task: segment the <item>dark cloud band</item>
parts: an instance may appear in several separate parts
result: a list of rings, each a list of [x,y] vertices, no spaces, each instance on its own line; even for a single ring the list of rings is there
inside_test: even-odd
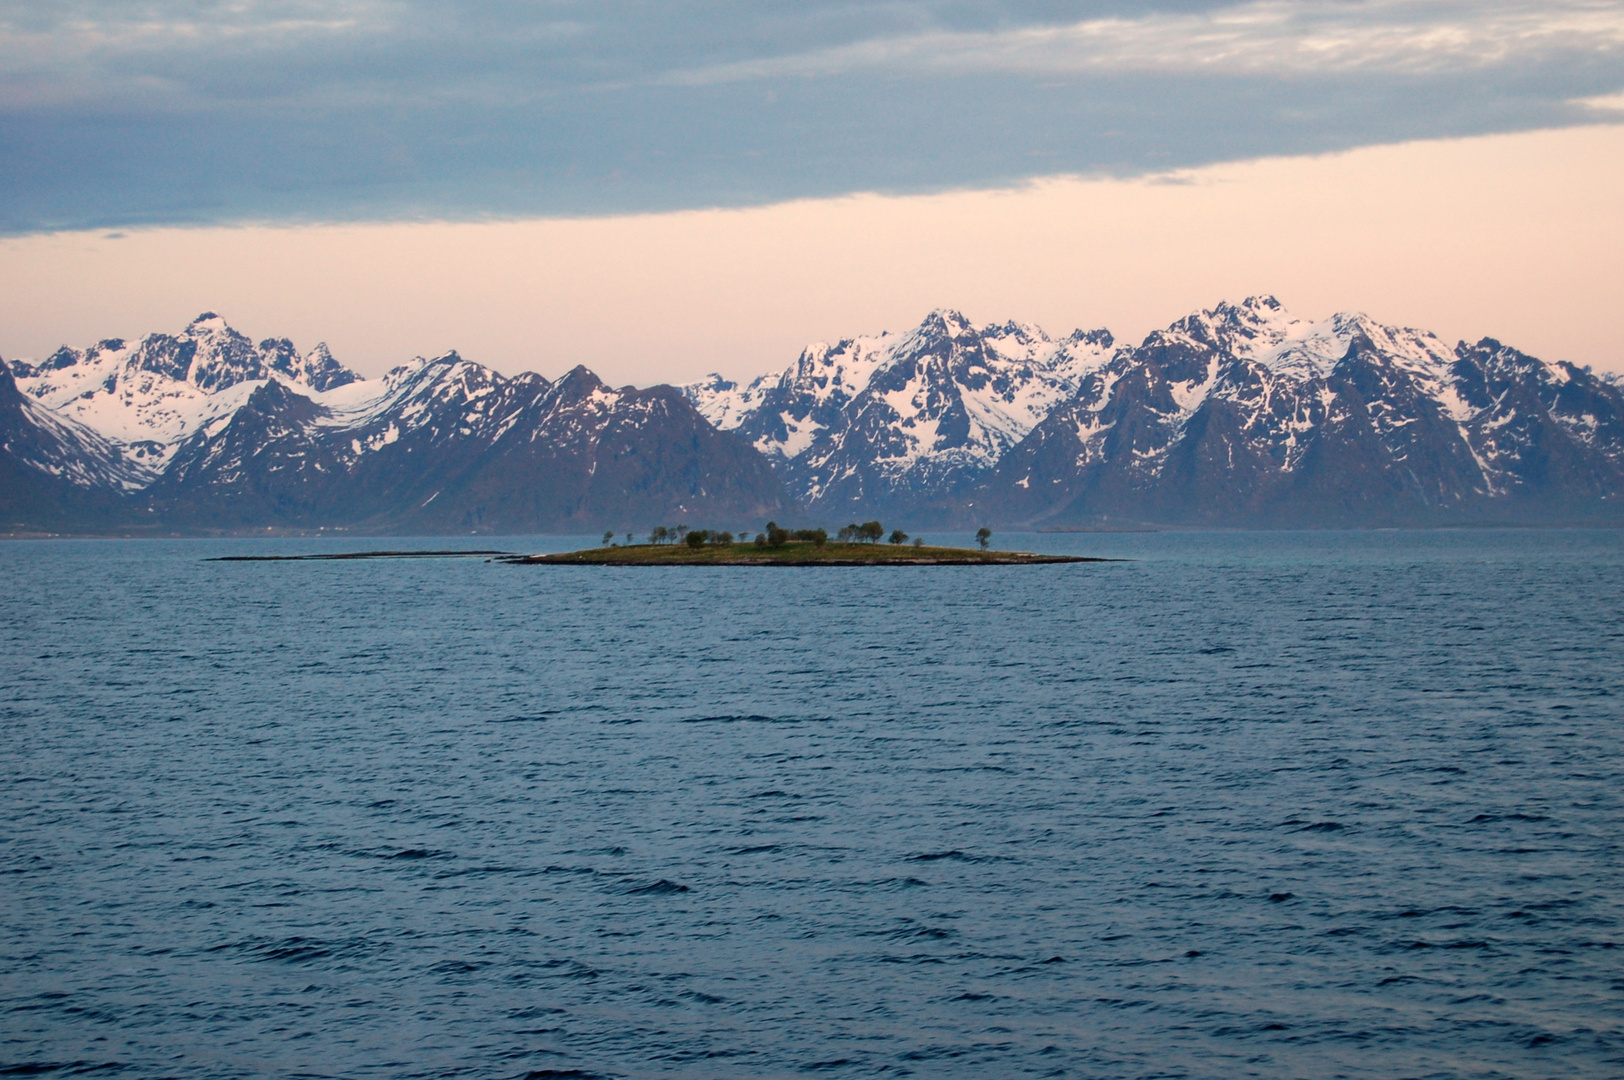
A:
[[[0,231],[11,233],[152,223],[566,215],[750,204],[863,190],[907,192],[1005,184],[1056,173],[1134,174],[1263,155],[1331,151],[1364,144],[1599,122],[1610,115],[1575,102],[1624,89],[1624,4],[1307,3],[1299,4],[598,3],[459,4],[376,2],[139,5],[108,3],[6,4],[0,30]]]

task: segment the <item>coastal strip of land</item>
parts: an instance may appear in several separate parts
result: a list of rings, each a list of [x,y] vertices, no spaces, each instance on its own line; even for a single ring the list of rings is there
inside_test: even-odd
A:
[[[514,565],[685,566],[896,566],[1019,565],[1118,561],[1104,558],[948,547],[829,542],[821,545],[806,541],[793,541],[777,546],[749,543],[689,545],[680,543],[607,546],[565,553],[514,557],[499,560]]]
[[[234,562],[325,561],[376,559],[444,558],[471,557],[513,559],[522,557],[510,552],[490,550],[456,550],[394,551],[383,551],[289,555],[241,555],[213,557],[204,561]]]

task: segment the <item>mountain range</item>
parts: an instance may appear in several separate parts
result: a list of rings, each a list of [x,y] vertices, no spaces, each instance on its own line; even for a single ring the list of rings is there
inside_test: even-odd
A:
[[[322,344],[301,357],[284,339],[253,343],[207,312],[178,335],[153,334],[134,344],[108,340],[84,350],[61,349],[39,364],[11,363],[0,374],[1,526],[14,532],[155,530],[199,533],[327,529],[383,533],[514,533],[640,527],[648,521],[755,520],[791,507],[781,482],[761,455],[736,436],[718,431],[674,387],[611,388],[581,366],[554,382],[531,372],[509,378],[452,353],[399,366],[377,380],[365,380],[335,362]]]
[[[553,381],[528,371],[509,378],[454,353],[410,362],[370,381],[343,367],[322,343],[303,354],[283,337],[254,342],[208,312],[180,332],[60,349],[42,361],[0,361],[0,531],[19,533],[200,533],[278,530],[429,534],[638,531],[658,523],[757,527],[767,517],[834,525],[877,517],[921,527],[1338,527],[1496,523],[1613,523],[1624,519],[1624,389],[1617,378],[1529,356],[1490,338],[1449,346],[1427,331],[1385,326],[1354,312],[1315,321],[1294,318],[1269,296],[1196,312],[1130,346],[1100,328],[1053,338],[1029,323],[974,324],[956,311],[936,310],[913,329],[808,346],[791,366],[740,385],[714,375],[685,387],[611,388],[582,366]]]

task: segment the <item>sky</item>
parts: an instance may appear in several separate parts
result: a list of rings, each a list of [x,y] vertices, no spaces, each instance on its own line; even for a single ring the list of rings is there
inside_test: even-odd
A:
[[[682,381],[715,370],[736,378],[787,365],[805,342],[906,327],[941,305],[982,320],[1035,320],[1053,333],[1102,325],[1130,340],[1195,308],[1262,291],[1309,317],[1349,308],[1456,337],[1494,336],[1540,355],[1624,371],[1611,326],[1624,272],[1624,2],[1402,0],[981,2],[344,0],[0,0],[0,356],[39,356],[58,345],[179,328],[203,309],[218,310],[247,334],[321,340],[364,374],[450,348],[502,370],[556,374],[583,362],[614,382]]]

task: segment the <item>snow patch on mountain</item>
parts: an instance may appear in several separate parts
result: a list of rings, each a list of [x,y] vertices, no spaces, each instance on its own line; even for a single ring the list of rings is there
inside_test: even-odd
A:
[[[742,387],[715,374],[680,389],[711,424],[723,431],[737,430],[748,424],[761,432],[752,439],[757,449],[772,459],[783,460],[802,454],[827,426],[826,418],[840,412],[852,399],[866,389],[873,374],[885,364],[902,335],[884,332],[878,335],[845,339],[835,343],[819,342],[808,345],[790,368],[760,376]]]
[[[50,475],[62,477],[79,487],[134,491],[149,485],[157,474],[149,467],[126,458],[120,446],[84,425],[64,416],[22,393],[15,398],[21,409],[23,423],[31,436],[25,439],[7,439],[0,449],[31,468]]]

